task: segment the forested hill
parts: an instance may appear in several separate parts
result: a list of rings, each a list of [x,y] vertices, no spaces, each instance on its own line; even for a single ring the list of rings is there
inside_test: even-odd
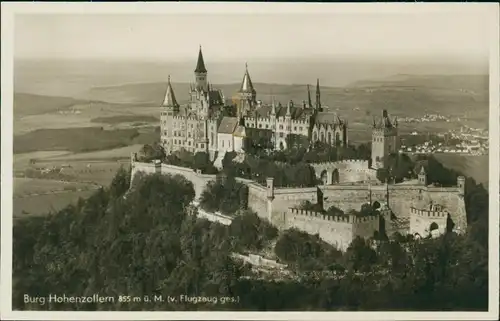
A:
[[[13,234],[13,309],[56,310],[241,310],[273,311],[302,310],[486,310],[488,306],[488,266],[487,262],[488,212],[487,192],[469,179],[466,200],[469,219],[469,229],[466,235],[447,234],[437,239],[414,240],[401,237],[383,242],[376,250],[360,239],[355,240],[346,253],[342,254],[316,237],[294,231],[280,233],[252,213],[243,210],[228,228],[187,214],[195,194],[193,185],[180,176],[151,176],[134,178],[134,186],[128,193],[130,174],[122,169],[117,174],[109,188],[99,190],[90,198],[45,217],[27,218],[15,222]],[[259,278],[248,267],[230,259],[230,252],[261,251],[274,241],[276,256],[298,276],[287,280]],[[51,294],[79,297],[95,295],[113,297],[116,301],[101,304],[39,303],[24,303],[25,294],[34,297],[46,297]],[[177,297],[181,295],[219,297],[218,303],[192,304],[185,302],[169,302],[166,296]],[[343,271],[340,277],[319,279],[305,276],[311,271],[322,272]],[[162,296],[163,300],[147,302],[125,302],[120,296],[143,297]],[[221,303],[222,297],[235,299]]]

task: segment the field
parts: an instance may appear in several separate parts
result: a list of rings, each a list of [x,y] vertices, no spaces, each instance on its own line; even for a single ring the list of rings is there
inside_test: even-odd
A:
[[[14,153],[26,153],[40,150],[49,151],[61,151],[82,152],[101,150],[105,150],[137,144],[141,144],[152,143],[158,135],[155,131],[154,127],[140,129],[122,129],[106,130],[99,127],[84,127],[80,128],[44,129],[40,129],[14,137]]]
[[[14,204],[14,217],[40,214],[59,209],[81,197],[87,197],[92,192],[83,190],[98,185],[107,186],[120,166],[128,166],[130,153],[139,151],[142,145],[158,140],[159,110],[166,86],[164,75],[171,72],[159,73],[158,66],[151,66],[150,72],[155,73],[154,78],[130,69],[126,78],[119,68],[111,72],[112,67],[102,66],[98,71],[85,66],[67,75],[68,66],[41,69],[32,64],[16,73],[14,105],[14,173],[15,177]],[[488,76],[419,76],[398,75],[391,77],[358,81],[348,77],[337,85],[321,86],[321,99],[324,106],[349,122],[349,140],[354,143],[370,140],[372,118],[385,108],[394,116],[421,116],[426,113],[438,113],[451,117],[461,117],[461,123],[476,124],[480,127],[486,127],[488,116]],[[294,83],[275,84],[258,82],[261,77],[270,73],[266,68],[262,73],[251,74],[258,98],[267,104],[273,96],[284,105],[289,99],[298,104],[307,99],[307,80]],[[438,155],[446,165],[472,176],[481,182],[487,182],[487,159],[471,158],[454,155]],[[414,124],[400,123],[401,133],[415,131],[435,133],[456,127],[458,123],[431,122]],[[60,182],[57,175],[29,178],[23,177],[30,169],[60,167],[65,166],[63,173],[67,183]],[[187,103],[188,78],[174,77],[173,87],[179,104]],[[220,88],[228,100],[238,91],[240,74],[220,86],[213,82],[214,88]],[[315,86],[311,83],[310,89],[314,104]]]
[[[98,117],[91,120],[91,121],[96,123],[113,124],[129,123],[142,122],[148,123],[149,122],[159,122],[159,118],[153,116],[139,115],[120,115],[120,116]]]

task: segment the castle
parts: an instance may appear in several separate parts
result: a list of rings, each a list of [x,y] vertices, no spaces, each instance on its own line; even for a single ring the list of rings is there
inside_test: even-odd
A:
[[[257,99],[257,93],[253,85],[247,65],[240,88],[233,100],[236,110],[236,117],[226,116],[223,109],[227,106],[225,97],[221,90],[215,89],[209,84],[203,54],[200,46],[196,67],[194,71],[195,84],[191,84],[188,104],[182,107],[178,103],[169,77],[161,114],[161,143],[167,154],[182,149],[192,152],[206,152],[219,167],[226,152],[243,152],[243,140],[257,132],[260,136],[267,136],[276,150],[282,150],[287,148],[290,136],[295,135],[313,142],[320,141],[333,145],[347,145],[348,141],[347,130],[347,121],[343,120],[334,113],[322,110],[319,78],[316,85],[316,100],[313,106],[308,85],[308,99],[299,106],[290,101],[284,106],[273,98],[271,103],[267,105]]]
[[[385,109],[380,119],[374,119],[372,130],[372,153],[370,161],[360,160],[346,160],[335,162],[311,164],[322,185],[306,188],[275,188],[272,176],[268,178],[266,187],[248,179],[236,178],[249,187],[248,206],[261,217],[281,229],[295,228],[310,234],[316,234],[325,241],[344,251],[355,237],[369,238],[380,232],[389,236],[397,232],[404,235],[411,234],[418,237],[437,236],[447,231],[464,232],[467,225],[464,199],[465,187],[465,177],[457,177],[457,184],[453,187],[439,187],[428,184],[425,169],[422,165],[417,179],[400,183],[379,182],[376,178],[376,169],[385,167],[385,157],[398,150],[398,128],[397,119],[391,119]],[[191,86],[189,104],[182,109],[177,102],[169,79],[161,114],[161,141],[167,153],[184,148],[192,152],[203,151],[209,153],[215,164],[226,151],[242,151],[242,139],[253,129],[271,132],[275,147],[286,148],[286,135],[297,134],[306,137],[312,142],[321,141],[330,144],[347,144],[347,122],[339,119],[335,114],[322,111],[318,81],[316,91],[316,103],[313,108],[308,92],[309,101],[298,108],[290,101],[285,108],[273,101],[269,107],[256,100],[256,92],[246,69],[240,89],[236,96],[237,117],[223,116],[224,94],[207,83],[207,72],[200,47],[195,73],[196,83]],[[132,180],[138,172],[181,175],[192,182],[198,200],[209,181],[216,180],[216,175],[209,175],[187,168],[164,164],[160,162],[146,163],[138,162],[136,152],[131,156]],[[325,210],[333,206],[347,213],[342,215],[328,215],[322,212],[307,211],[299,208],[303,201],[320,204]],[[365,204],[375,205],[379,207],[372,215],[361,217],[350,212],[361,208]]]

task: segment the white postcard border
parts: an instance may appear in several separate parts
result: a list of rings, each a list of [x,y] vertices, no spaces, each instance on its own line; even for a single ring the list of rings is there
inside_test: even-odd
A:
[[[119,14],[174,14],[191,13],[210,14],[217,13],[232,14],[236,13],[263,14],[277,13],[284,14],[323,14],[328,12],[343,13],[371,13],[376,12],[393,13],[451,12],[456,11],[488,10],[491,14],[490,89],[490,107],[489,196],[499,195],[499,140],[500,136],[499,91],[499,18],[498,5],[494,3],[367,3],[360,4],[282,3],[136,3],[1,3],[2,62],[1,101],[2,106],[1,129],[2,158],[1,165],[1,193],[2,199],[1,232],[1,254],[0,302],[1,320],[134,320],[138,319],[159,320],[215,320],[330,320],[334,318],[338,320],[451,320],[494,319],[498,318],[499,252],[499,197],[490,197],[489,204],[490,221],[489,228],[489,312],[306,312],[52,312],[12,311],[12,214],[13,151],[12,147],[13,133],[13,39],[14,15],[19,13],[44,14],[52,13]]]

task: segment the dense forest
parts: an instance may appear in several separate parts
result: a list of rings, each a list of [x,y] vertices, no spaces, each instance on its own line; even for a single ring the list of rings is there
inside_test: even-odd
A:
[[[130,172],[121,168],[109,187],[98,190],[88,199],[43,217],[29,217],[15,222],[13,233],[13,309],[58,310],[353,310],[486,310],[488,298],[488,197],[486,189],[467,178],[465,199],[469,226],[466,235],[457,235],[451,232],[438,238],[414,240],[410,237],[397,235],[374,246],[372,240],[356,239],[344,254],[318,238],[295,230],[279,231],[260,219],[240,202],[244,190],[228,195],[236,183],[229,179],[232,188],[214,185],[205,195],[205,206],[222,208],[225,213],[237,209],[239,214],[229,227],[197,218],[190,204],[195,196],[193,184],[180,176],[154,175],[135,177],[133,185],[129,190]],[[262,253],[270,250],[278,261],[288,265],[290,278],[258,277],[249,266],[231,258],[231,253]],[[52,294],[79,297],[97,295],[117,298],[112,303],[26,303],[25,296],[46,297]],[[164,298],[182,295],[220,298],[217,303],[172,302]],[[456,174],[442,167],[432,165],[445,181]],[[126,295],[133,298],[161,296],[164,300],[126,302]],[[232,204],[216,205],[227,198],[234,200]]]

